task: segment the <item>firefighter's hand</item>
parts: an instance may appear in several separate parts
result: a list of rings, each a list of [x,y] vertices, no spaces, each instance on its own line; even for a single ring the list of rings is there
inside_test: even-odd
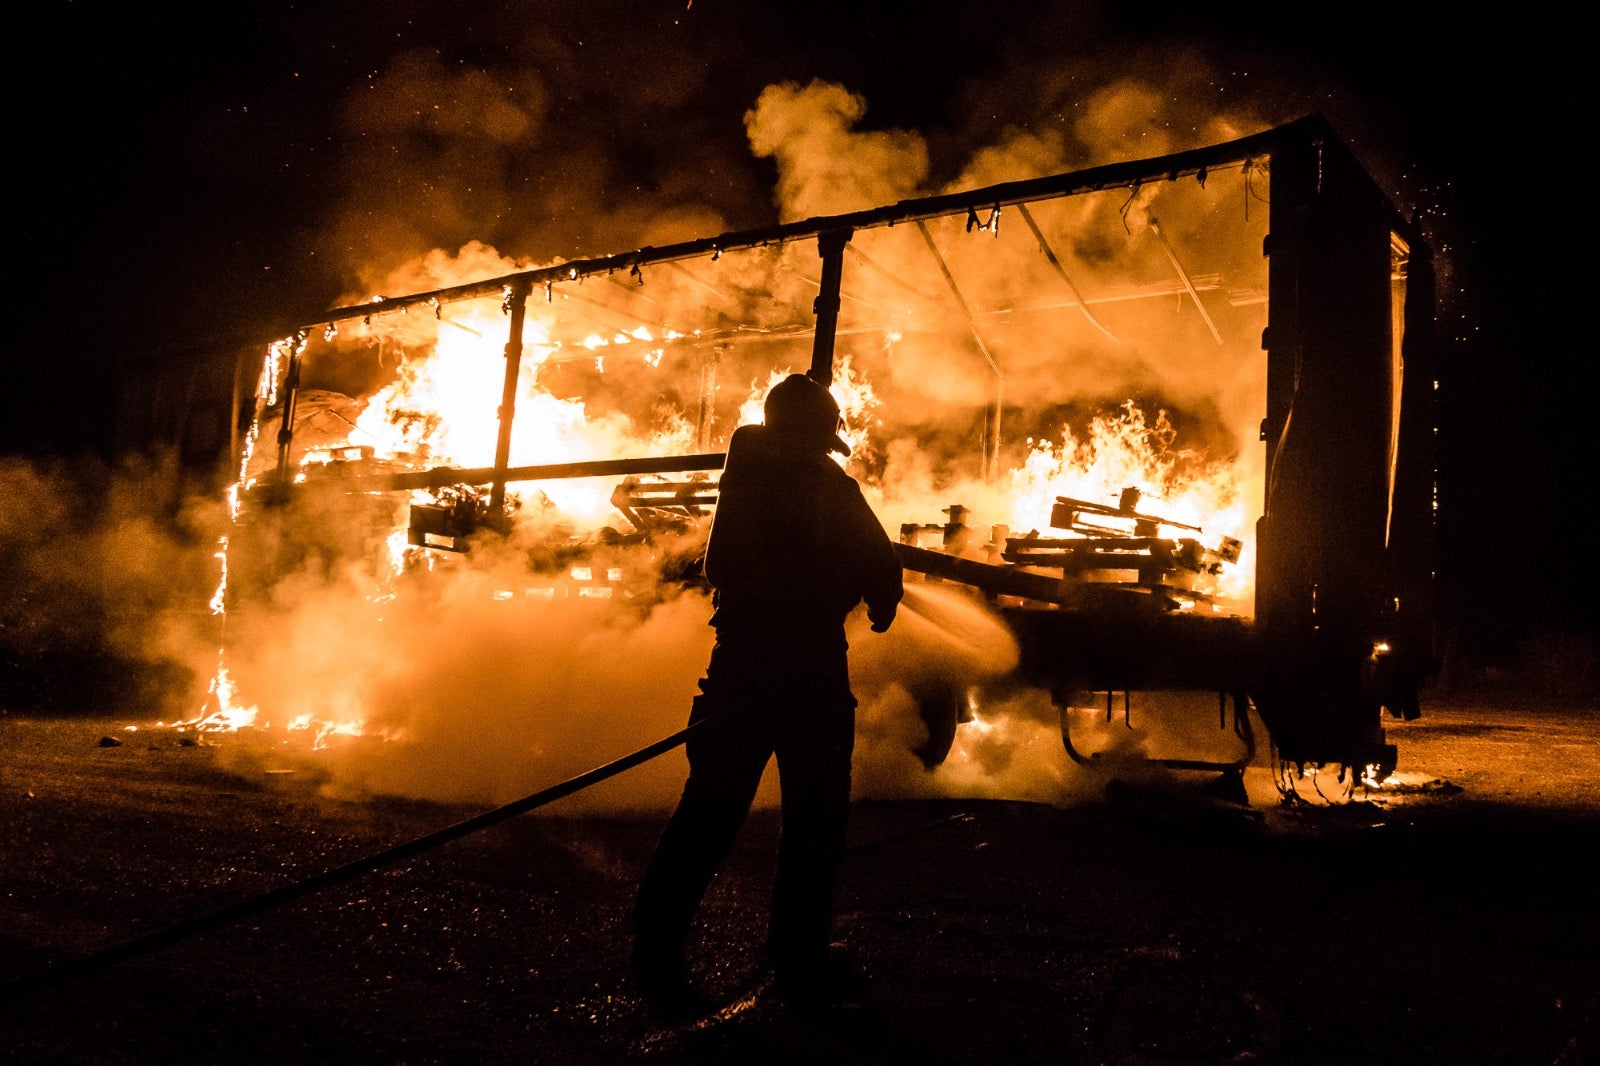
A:
[[[890,628],[895,616],[895,610],[891,608],[886,611],[878,612],[869,612],[869,619],[872,631],[878,633],[884,633]]]

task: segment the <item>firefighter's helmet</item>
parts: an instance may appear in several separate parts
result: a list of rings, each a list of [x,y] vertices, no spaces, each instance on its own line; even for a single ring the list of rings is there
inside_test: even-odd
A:
[[[764,422],[769,427],[815,440],[828,450],[848,455],[850,451],[849,445],[838,435],[843,424],[840,409],[827,388],[805,374],[790,374],[771,389],[764,402]]]

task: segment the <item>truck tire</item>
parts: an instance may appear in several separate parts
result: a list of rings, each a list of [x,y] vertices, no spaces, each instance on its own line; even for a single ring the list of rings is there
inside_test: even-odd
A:
[[[957,725],[968,717],[967,694],[964,686],[943,678],[929,678],[911,684],[910,691],[920,718],[927,730],[927,738],[912,751],[930,771],[944,762],[953,746]]]

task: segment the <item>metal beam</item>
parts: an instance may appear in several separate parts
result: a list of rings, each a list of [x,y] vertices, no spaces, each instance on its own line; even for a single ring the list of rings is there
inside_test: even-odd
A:
[[[502,399],[498,412],[499,424],[489,514],[492,522],[498,523],[503,517],[506,477],[508,467],[517,387],[523,347],[522,338],[530,289],[528,284],[519,282],[510,287],[506,300],[510,321],[508,339],[504,349],[505,366]]]

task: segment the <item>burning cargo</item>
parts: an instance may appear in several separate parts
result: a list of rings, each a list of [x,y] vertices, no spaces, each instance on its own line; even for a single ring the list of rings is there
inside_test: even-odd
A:
[[[360,524],[370,580],[388,591],[401,573],[472,564],[485,545],[520,556],[528,574],[573,575],[603,545],[608,586],[648,603],[652,588],[695,583],[694,552],[714,515],[721,444],[739,423],[757,420],[764,390],[792,370],[833,381],[856,471],[914,577],[963,589],[1006,625],[1021,652],[1014,671],[982,682],[1049,692],[1070,755],[1090,761],[1071,734],[1075,714],[1088,707],[1129,714],[1137,692],[1202,694],[1245,744],[1239,759],[1163,759],[1169,766],[1236,769],[1253,757],[1252,712],[1265,725],[1281,764],[1393,769],[1382,715],[1412,716],[1431,661],[1432,281],[1427,249],[1324,120],[1313,115],[1282,127],[1176,154],[978,187],[587,259],[514,263],[479,247],[396,273],[397,292],[326,312],[269,348],[257,393],[258,420],[240,451],[241,522],[231,550],[256,557],[218,600],[244,610],[305,547],[280,530],[344,498],[400,520]],[[910,664],[900,682],[928,725],[924,762],[937,765],[984,685]],[[336,397],[339,419],[313,423],[298,406],[308,396]]]

